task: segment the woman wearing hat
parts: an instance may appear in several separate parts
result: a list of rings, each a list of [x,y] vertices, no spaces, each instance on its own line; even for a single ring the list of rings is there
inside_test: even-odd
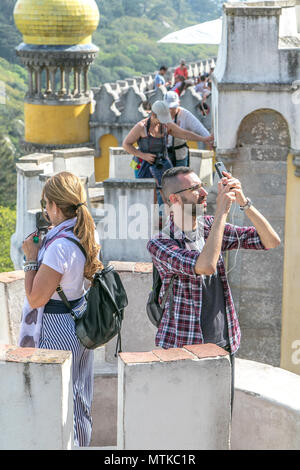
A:
[[[142,120],[135,125],[123,141],[123,147],[128,153],[133,155],[137,164],[137,178],[155,178],[160,186],[161,178],[164,171],[173,166],[167,155],[167,143],[169,135],[183,139],[194,141],[208,142],[209,138],[182,129],[173,122],[169,109],[168,104],[163,101],[156,101],[152,106],[152,110],[151,115],[147,118]],[[157,195],[159,204],[163,203],[159,191]],[[138,143],[138,149],[133,145]]]
[[[93,351],[86,349],[79,341],[75,332],[75,322],[56,291],[60,286],[71,305],[75,316],[81,316],[86,306],[84,282],[85,278],[92,281],[93,275],[103,266],[98,257],[100,248],[95,238],[95,225],[86,205],[86,194],[79,177],[67,172],[61,172],[51,177],[43,187],[41,205],[46,218],[51,224],[51,228],[43,239],[39,240],[36,234],[30,235],[24,242],[22,246],[26,259],[24,266],[26,296],[23,309],[19,343],[20,347],[31,347],[47,349],[72,351],[72,367],[74,418],[74,443],[78,446],[89,446],[92,428],[91,409],[93,390]]]
[[[210,147],[213,144],[214,138],[199,120],[189,111],[181,106],[180,105],[180,99],[177,93],[170,91],[165,94],[164,99],[169,108],[172,120],[182,129],[188,130],[207,138],[207,142]],[[168,139],[168,154],[174,166],[189,166],[189,148],[185,139],[169,136]]]

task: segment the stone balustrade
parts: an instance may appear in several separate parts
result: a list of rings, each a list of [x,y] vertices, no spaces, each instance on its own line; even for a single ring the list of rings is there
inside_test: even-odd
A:
[[[108,134],[114,135],[118,141],[120,145],[130,129],[134,125],[140,120],[147,116],[145,110],[149,110],[154,102],[158,100],[163,100],[165,94],[168,90],[163,86],[154,91],[154,80],[156,73],[136,77],[126,78],[113,83],[106,83],[93,89],[95,109],[91,117],[90,122],[91,140],[95,148],[97,157],[101,155],[101,151],[99,143],[102,137]],[[181,98],[181,105],[194,114],[205,126],[209,131],[211,128],[211,113],[204,117],[201,113],[198,106],[202,99],[201,93],[195,92],[194,87],[188,87]],[[187,65],[189,77],[193,78],[197,77],[199,73],[209,72],[211,67],[215,67],[215,58],[201,61]],[[175,68],[170,68],[166,76],[167,80],[172,80]],[[210,100],[206,101],[210,106]]]
[[[28,72],[28,89],[26,97],[26,102],[44,104],[50,103],[61,104],[67,104],[76,102],[81,104],[90,100],[90,92],[88,84],[88,71],[91,64],[94,60],[98,50],[96,46],[92,44],[68,46],[69,47],[57,46],[50,46],[46,47],[21,43],[16,50],[18,56]]]

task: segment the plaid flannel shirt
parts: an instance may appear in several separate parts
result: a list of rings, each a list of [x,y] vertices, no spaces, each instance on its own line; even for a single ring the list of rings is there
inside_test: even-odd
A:
[[[160,325],[156,336],[155,345],[163,348],[180,347],[190,344],[203,344],[203,336],[201,328],[202,290],[202,275],[196,275],[194,269],[200,251],[186,249],[186,240],[184,232],[178,230],[174,232],[174,224],[171,224],[170,230],[174,235],[176,241],[171,238],[164,238],[161,234],[148,241],[147,248],[151,255],[155,266],[158,270],[162,281],[162,286],[159,298],[160,303],[173,275],[177,275],[173,284],[173,311],[171,317],[169,310],[169,300],[167,300]],[[239,242],[241,248],[258,250],[265,249],[254,226],[246,227],[241,227],[225,224],[221,253],[217,265],[217,269],[223,285],[231,353],[235,353],[239,349],[241,334],[238,319],[227,277],[222,252],[229,250],[237,249]],[[210,216],[204,216],[204,240],[208,237],[214,218]]]

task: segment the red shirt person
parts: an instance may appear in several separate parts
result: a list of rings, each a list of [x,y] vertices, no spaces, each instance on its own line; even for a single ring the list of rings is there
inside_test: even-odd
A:
[[[187,67],[185,65],[185,61],[183,58],[180,62],[180,66],[175,69],[174,76],[176,79],[176,76],[181,76],[185,78],[186,79],[188,78],[188,74]]]

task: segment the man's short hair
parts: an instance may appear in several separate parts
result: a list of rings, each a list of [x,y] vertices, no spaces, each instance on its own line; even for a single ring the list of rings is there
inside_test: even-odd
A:
[[[162,65],[161,67],[160,65],[159,71],[163,70],[166,71],[167,71],[168,68],[164,65]]]
[[[178,180],[178,176],[193,173],[195,172],[189,167],[179,166],[181,167],[173,167],[167,170],[163,173],[161,184],[162,191],[166,199],[168,200],[170,195],[176,191],[181,189],[180,184]]]

